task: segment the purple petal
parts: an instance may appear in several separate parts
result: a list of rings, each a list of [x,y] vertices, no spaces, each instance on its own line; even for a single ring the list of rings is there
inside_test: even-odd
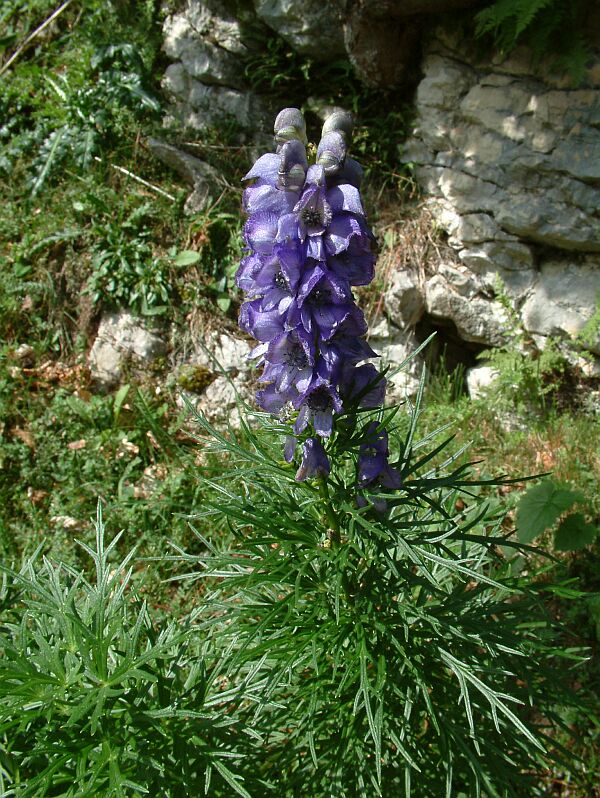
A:
[[[335,257],[327,258],[327,266],[337,275],[347,280],[351,285],[356,286],[368,285],[374,277],[375,255],[369,252],[357,254],[350,254],[351,245],[348,250]]]
[[[272,384],[263,389],[258,391],[256,395],[256,399],[259,406],[268,412],[275,414],[279,413],[288,401],[290,401],[290,397],[285,394],[278,392]]]
[[[261,211],[251,216],[247,221],[244,230],[244,235],[247,242],[254,251],[261,254],[271,254],[276,237],[279,218],[276,213]]]
[[[242,179],[244,181],[259,178],[264,180],[274,186],[275,186],[277,179],[280,162],[279,155],[272,153],[268,153],[261,156],[255,163],[250,170]]]
[[[280,217],[277,225],[276,240],[277,244],[282,244],[288,246],[294,246],[300,239],[300,234],[297,217],[295,213],[288,213]]]
[[[333,425],[332,410],[330,409],[314,413],[313,418],[313,425],[316,433],[323,437],[328,437],[332,434]]]
[[[347,317],[350,311],[348,307],[344,305],[329,305],[317,307],[312,309],[313,320],[318,326],[324,340],[330,339],[335,333],[337,329]]]
[[[275,213],[279,215],[290,213],[297,200],[297,195],[292,191],[279,189],[261,181],[258,185],[251,186],[243,192],[243,208],[247,214],[253,214],[260,211]]]
[[[341,214],[333,217],[326,233],[325,242],[327,250],[330,255],[337,255],[347,249],[352,238],[357,237],[368,245],[370,237],[362,223],[360,217],[348,214]]]
[[[316,438],[309,438],[303,443],[302,452],[302,461],[295,478],[299,482],[317,476],[327,476],[330,472],[330,464],[324,449],[320,441]]]
[[[334,184],[340,184],[345,183],[360,188],[364,173],[362,168],[358,162],[351,158],[347,157],[341,169],[332,177],[331,182]]]
[[[358,189],[349,184],[341,184],[330,188],[327,192],[327,199],[331,207],[332,212],[335,214],[342,212],[349,212],[357,215],[364,216],[364,211]]]
[[[310,417],[310,412],[309,407],[305,405],[300,408],[300,410],[294,426],[294,432],[298,434],[302,433],[308,424]]]
[[[284,451],[284,459],[290,464],[293,460],[297,443],[297,439],[293,436],[288,435],[285,440]]]
[[[236,275],[236,284],[241,290],[252,293],[255,289],[255,280],[257,275],[264,265],[264,261],[259,254],[252,253],[252,254],[242,259]]]

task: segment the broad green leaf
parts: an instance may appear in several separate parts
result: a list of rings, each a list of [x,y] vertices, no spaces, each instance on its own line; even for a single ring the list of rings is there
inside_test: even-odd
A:
[[[231,298],[227,294],[223,294],[218,297],[217,298],[216,302],[221,311],[227,312],[231,304]]]
[[[598,528],[594,525],[586,522],[584,516],[580,513],[572,513],[563,519],[555,533],[554,542],[554,548],[558,551],[574,551],[585,547],[593,542],[598,533]]]
[[[519,542],[528,543],[553,526],[561,514],[570,509],[576,502],[585,500],[582,494],[549,480],[545,480],[537,485],[528,489],[519,502],[517,509],[516,525]]]
[[[185,250],[178,253],[176,257],[172,260],[175,266],[187,266],[195,264],[200,260],[201,256],[199,252],[189,250]]]

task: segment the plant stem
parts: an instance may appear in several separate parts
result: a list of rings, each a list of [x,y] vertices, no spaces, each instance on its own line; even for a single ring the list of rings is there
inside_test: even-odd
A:
[[[332,538],[332,542],[336,544],[340,544],[340,531],[338,519],[331,503],[328,487],[327,479],[324,475],[319,478],[319,492],[323,501],[327,520],[333,533]]]

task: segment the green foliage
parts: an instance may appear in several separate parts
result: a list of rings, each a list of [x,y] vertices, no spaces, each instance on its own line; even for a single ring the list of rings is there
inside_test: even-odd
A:
[[[597,355],[600,351],[600,293],[596,299],[596,306],[594,312],[576,336],[576,341],[583,348],[583,352],[589,354],[594,353]]]
[[[579,83],[584,77],[587,64],[591,55],[590,45],[584,24],[587,7],[585,0],[496,0],[475,15],[475,36],[482,37],[489,34],[501,51],[510,52],[521,40],[531,47],[534,58],[538,61],[544,57],[552,57],[556,68],[567,71],[575,83]]]
[[[207,552],[197,557],[182,554],[174,561],[188,563],[190,580],[201,579],[214,586],[205,596],[206,606],[221,608],[210,627],[219,646],[225,647],[230,678],[239,679],[258,668],[265,681],[261,703],[248,709],[247,720],[268,739],[267,748],[256,761],[257,770],[278,796],[291,798],[311,784],[311,797],[389,795],[434,798],[463,795],[501,798],[540,795],[531,774],[547,760],[546,734],[561,723],[555,707],[572,700],[556,680],[558,663],[572,656],[553,641],[553,623],[542,611],[544,588],[512,575],[513,553],[528,557],[527,549],[502,531],[503,513],[498,503],[480,494],[499,482],[473,478],[468,465],[452,466],[458,454],[448,456],[440,467],[432,464],[452,439],[435,442],[436,434],[417,437],[420,401],[410,413],[347,413],[327,445],[333,471],[327,481],[295,482],[293,468],[279,460],[277,440],[269,439],[269,421],[258,415],[258,431],[242,422],[242,442],[213,430],[201,416],[196,420],[217,449],[235,460],[237,470],[211,482],[214,494],[195,518],[209,529],[215,519],[228,519],[237,540],[232,549],[200,536]],[[387,500],[388,512],[356,507],[356,463],[362,425],[374,417],[388,429],[395,446],[394,466],[402,472],[402,487],[396,494],[370,497]],[[562,585],[562,596],[577,593]],[[279,435],[290,433],[285,425],[278,426]],[[524,709],[533,704],[539,715]]]
[[[576,504],[585,502],[585,496],[579,492],[557,483],[550,479],[546,479],[537,485],[529,488],[521,497],[518,504],[516,524],[519,538],[522,543],[529,543],[547,531],[555,527],[558,520]],[[586,522],[583,515],[578,512],[564,516],[555,532],[554,547],[557,551],[573,551],[592,543],[598,533],[597,527]]]
[[[578,501],[582,501],[584,497],[568,488],[556,484],[551,480],[547,479],[527,491],[520,500],[517,513],[517,527],[520,539],[524,544],[532,541],[547,529],[553,526],[562,513],[569,509]]]
[[[157,622],[156,616],[131,585],[133,550],[122,560],[115,559],[116,537],[106,546],[102,518],[98,510],[95,547],[80,544],[93,561],[96,577],[88,581],[80,572],[35,555],[17,571],[2,567],[4,581],[0,645],[3,655],[0,661],[0,783],[2,795],[26,798],[93,796],[113,798],[146,794],[176,798],[192,795],[248,795],[232,770],[232,744],[242,729],[227,711],[240,689],[219,689],[207,657],[204,637],[191,618]]]
[[[554,541],[554,546],[557,551],[574,551],[585,547],[593,543],[599,531],[597,527],[592,524],[586,522],[585,518],[582,513],[573,513],[563,518],[556,531]]]
[[[114,21],[115,9],[109,4],[92,3],[84,15],[81,29],[75,34],[79,39],[78,58],[68,62],[53,62],[50,54],[45,57],[51,62],[46,70],[36,63],[21,65],[16,79],[11,83],[3,82],[0,91],[0,118],[5,121],[0,129],[0,169],[6,176],[15,169],[19,161],[34,155],[27,165],[29,186],[32,196],[37,195],[50,178],[66,167],[89,172],[94,158],[113,143],[118,133],[160,111],[160,103],[150,88],[149,65],[144,62],[141,48],[130,42],[102,43],[107,35],[98,36],[99,27]],[[21,6],[29,4],[19,3],[6,17],[14,19]]]
[[[120,202],[111,207],[99,197],[92,195],[88,198],[92,208],[91,233],[93,237],[91,273],[86,290],[91,296],[94,303],[127,307],[146,315],[162,314],[168,311],[167,305],[173,294],[173,285],[170,274],[171,266],[166,258],[155,256],[151,239],[152,231],[150,221],[155,211],[150,203],[144,202],[129,209],[126,203]]]

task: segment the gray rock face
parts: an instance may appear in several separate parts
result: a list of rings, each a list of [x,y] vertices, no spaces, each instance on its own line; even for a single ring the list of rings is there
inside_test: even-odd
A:
[[[425,27],[426,14],[435,14],[457,8],[465,8],[476,4],[474,0],[380,0],[346,0],[344,14],[344,40],[347,54],[361,80],[371,86],[387,89],[414,79],[416,64]]]
[[[455,324],[459,334],[463,340],[471,342],[493,346],[499,346],[503,344],[508,320],[504,309],[500,304],[478,296],[468,297],[454,290],[441,274],[433,276],[426,284],[425,289],[426,308],[429,314],[435,318],[451,320]]]
[[[242,127],[255,130],[265,124],[266,116],[264,105],[249,89],[245,75],[245,58],[251,51],[254,42],[244,34],[247,14],[233,15],[225,3],[218,0],[189,0],[179,12],[167,17],[163,27],[165,52],[174,62],[167,68],[162,84],[172,103],[172,114],[187,126],[199,129],[222,122],[224,115],[233,116]],[[254,19],[254,25],[260,24]]]
[[[336,2],[323,2],[319,0],[254,0],[254,7],[258,17],[286,40],[295,51],[310,56],[319,62],[334,59],[345,52],[340,7]]]
[[[416,176],[428,197],[428,203],[464,268],[453,265],[447,275],[442,270],[423,287],[429,314],[453,320],[464,339],[494,345],[502,341],[503,318],[493,298],[500,286],[512,300],[524,329],[538,336],[574,336],[592,315],[600,286],[600,82],[598,69],[591,68],[583,88],[562,85],[545,70],[533,75],[528,53],[515,51],[509,59],[480,61],[464,42],[440,30],[431,42],[423,59],[423,76],[416,93],[418,124],[403,151],[402,160],[414,162]]]
[[[147,366],[151,361],[164,353],[166,349],[166,344],[162,337],[148,329],[144,322],[127,311],[103,314],[95,341],[90,352],[89,361],[92,377],[103,386],[107,388],[118,384],[122,377],[127,364],[140,367]]]
[[[529,296],[522,309],[522,314],[525,328],[530,332],[543,335],[568,335],[573,337],[579,333],[592,315],[600,299],[600,258],[588,258],[578,264],[561,261],[545,261]]]

